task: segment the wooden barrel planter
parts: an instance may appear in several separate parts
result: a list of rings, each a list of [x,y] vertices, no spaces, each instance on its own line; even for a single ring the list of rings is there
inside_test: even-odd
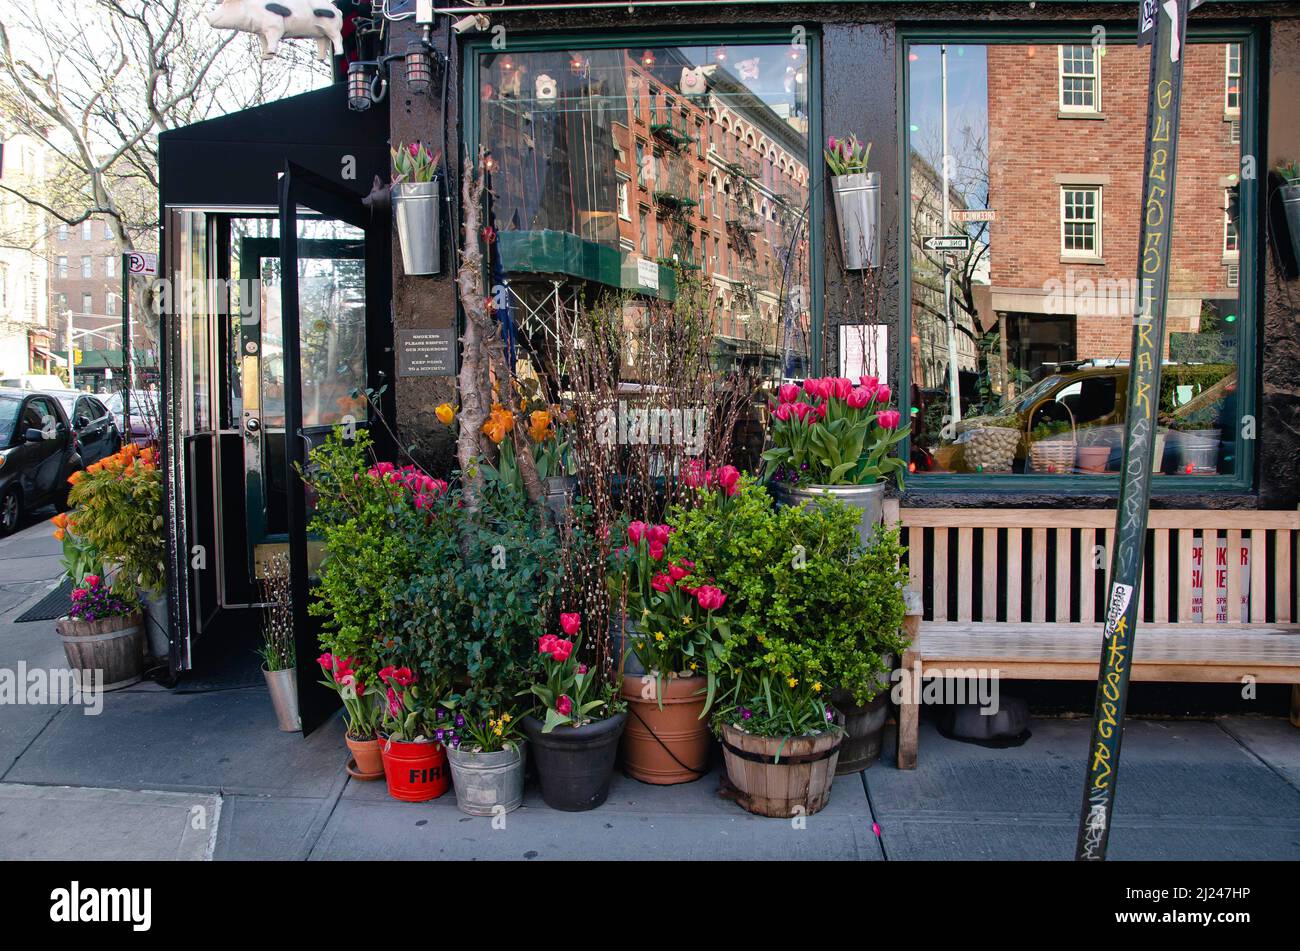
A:
[[[736,791],[736,799],[746,810],[759,815],[782,818],[816,813],[827,805],[838,760],[842,737],[838,731],[828,731],[811,736],[789,737],[762,737],[742,731],[729,724],[723,724],[722,743],[729,781]]]
[[[102,672],[102,690],[109,691],[118,689],[137,683],[142,679],[145,632],[142,613],[136,612],[129,615],[85,621],[64,618],[58,621],[56,627],[62,641],[66,657],[71,668],[82,672],[98,670]],[[83,684],[88,684],[83,675]]]

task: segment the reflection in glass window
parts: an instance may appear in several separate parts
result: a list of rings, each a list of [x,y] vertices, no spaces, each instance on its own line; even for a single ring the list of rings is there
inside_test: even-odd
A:
[[[910,337],[907,355],[914,423],[910,462],[917,474],[948,473],[991,475],[1113,475],[1120,467],[1136,284],[1149,51],[1112,43],[1105,48],[1105,122],[1072,122],[1066,106],[1101,108],[1101,56],[1091,45],[947,45],[949,161],[944,163],[941,47],[922,44],[909,49]],[[1239,367],[1244,347],[1239,284],[1253,272],[1235,222],[1241,153],[1217,96],[1183,99],[1173,250],[1156,445],[1156,470],[1167,478],[1239,474],[1241,470]],[[1191,42],[1185,50],[1186,88],[1217,88],[1225,71],[1225,44]],[[960,233],[971,239],[970,251],[946,254],[925,249],[924,237]]]
[[[785,334],[807,336],[809,312],[789,309],[790,288],[810,285],[807,235],[809,132],[806,53],[775,43],[727,48],[712,46],[546,50],[482,53],[479,62],[479,126],[482,144],[493,156],[491,223],[497,233],[492,264],[495,278],[509,278],[511,312],[507,324],[526,336],[544,331],[557,318],[557,302],[609,289],[672,301],[678,279],[703,280],[713,286],[708,299],[722,302],[715,318],[715,334],[735,337],[723,343],[775,367]],[[542,75],[552,82],[555,94],[544,99],[533,94]],[[808,294],[794,297],[806,308]],[[755,213],[766,206],[767,222]],[[802,339],[792,348],[807,352]]]

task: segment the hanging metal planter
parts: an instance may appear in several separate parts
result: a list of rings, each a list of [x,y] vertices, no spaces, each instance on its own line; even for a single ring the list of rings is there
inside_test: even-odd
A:
[[[432,275],[440,272],[440,182],[436,179],[428,182],[398,182],[391,185],[391,194],[404,270],[407,275]]]
[[[1279,189],[1286,217],[1293,259],[1300,268],[1300,182],[1290,182]]]
[[[878,267],[880,263],[880,221],[881,213],[879,172],[858,172],[851,174],[834,176],[830,179],[834,197],[844,264],[846,270],[859,270]]]

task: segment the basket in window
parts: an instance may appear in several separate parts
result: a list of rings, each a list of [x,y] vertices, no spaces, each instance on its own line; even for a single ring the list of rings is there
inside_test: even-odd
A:
[[[1018,429],[994,426],[982,426],[963,432],[960,442],[963,446],[963,463],[967,472],[1010,472],[1021,437]]]
[[[1045,422],[1035,426],[1027,425],[1026,432],[1030,461],[1033,472],[1052,474],[1069,473],[1073,471],[1078,448],[1077,430],[1072,412],[1066,404],[1058,403],[1068,414],[1069,420]]]

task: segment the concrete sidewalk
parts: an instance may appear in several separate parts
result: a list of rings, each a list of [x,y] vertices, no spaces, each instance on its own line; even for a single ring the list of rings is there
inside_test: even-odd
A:
[[[500,822],[460,814],[451,793],[429,804],[404,804],[388,799],[382,783],[359,783],[347,777],[341,727],[337,718],[308,738],[277,732],[264,686],[166,691],[150,683],[105,695],[102,713],[88,717],[80,708],[18,705],[0,706],[0,858],[531,859],[1069,859],[1072,855],[1089,725],[1087,719],[1036,719],[1031,740],[1017,749],[989,749],[945,739],[923,722],[919,769],[903,773],[894,768],[892,733],[882,761],[863,775],[837,779],[829,806],[804,824],[754,817],[717,795],[717,773],[683,787],[650,787],[617,774],[607,803],[595,812],[572,814],[549,811],[531,785],[523,807]],[[1212,720],[1129,720],[1110,853],[1116,859],[1300,859],[1300,732],[1282,718],[1224,717]],[[0,668],[58,668],[65,662],[51,622],[13,624],[13,619],[43,595],[59,574],[57,546],[42,523],[0,543]]]

